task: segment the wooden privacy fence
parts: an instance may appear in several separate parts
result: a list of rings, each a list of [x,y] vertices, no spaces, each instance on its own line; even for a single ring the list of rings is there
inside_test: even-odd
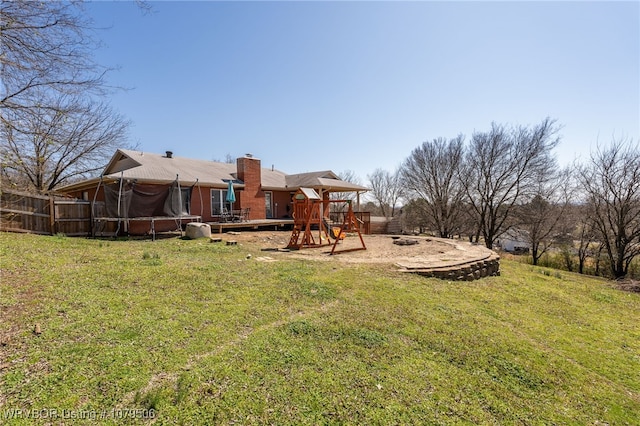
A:
[[[90,236],[92,224],[91,211],[91,202],[60,197],[38,195],[10,190],[1,189],[0,194],[0,231],[21,232],[51,235],[62,233],[69,236]]]

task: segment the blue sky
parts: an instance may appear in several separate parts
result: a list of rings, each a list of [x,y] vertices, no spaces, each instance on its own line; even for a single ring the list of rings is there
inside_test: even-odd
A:
[[[558,120],[562,141],[555,154],[562,165],[586,156],[596,144],[609,144],[613,137],[640,140],[640,2],[150,2],[152,13],[144,14],[131,2],[93,2],[87,7],[97,26],[108,28],[97,33],[105,46],[95,53],[99,64],[119,68],[108,76],[110,83],[132,89],[112,95],[112,106],[132,121],[131,141],[145,151],[161,153],[168,149],[180,156],[216,160],[253,153],[264,165],[291,173],[330,169],[336,172],[351,170],[364,182],[375,168],[392,171],[422,142],[439,137],[453,137],[461,133],[469,139],[474,130],[489,130],[492,121],[504,124],[533,125],[548,116]]]

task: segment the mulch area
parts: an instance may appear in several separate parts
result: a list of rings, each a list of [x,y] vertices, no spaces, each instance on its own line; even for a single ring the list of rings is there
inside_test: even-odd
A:
[[[456,240],[446,240],[437,238],[406,236],[374,235],[364,235],[363,239],[367,250],[344,252],[330,257],[332,246],[325,241],[326,245],[315,248],[308,248],[286,252],[272,250],[286,248],[291,235],[291,231],[248,231],[220,234],[224,240],[234,240],[241,244],[255,244],[265,251],[265,255],[275,259],[294,258],[344,262],[349,263],[383,263],[388,264],[425,262],[432,266],[434,262],[449,262],[466,257],[481,257],[486,249]],[[360,241],[357,234],[348,234],[344,240],[340,241],[336,249],[337,251],[361,247]],[[318,240],[316,232],[313,236]]]

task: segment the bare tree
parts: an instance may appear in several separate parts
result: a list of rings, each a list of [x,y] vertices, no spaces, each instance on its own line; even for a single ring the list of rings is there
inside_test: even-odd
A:
[[[593,219],[590,210],[587,206],[577,206],[581,211],[575,215],[571,215],[576,221],[576,227],[574,230],[574,235],[578,243],[577,251],[578,261],[578,271],[581,275],[585,273],[585,266],[587,258],[594,255],[592,243],[594,243],[596,236]]]
[[[402,181],[408,192],[414,196],[426,202],[415,205],[424,208],[424,218],[432,229],[436,231],[441,238],[450,238],[459,231],[464,189],[459,180],[459,171],[464,155],[463,143],[464,137],[460,134],[458,137],[448,140],[444,138],[437,138],[430,142],[425,142],[420,146],[414,149],[410,156],[404,162],[402,170]]]
[[[533,198],[539,178],[547,176],[555,166],[555,162],[551,155],[551,151],[559,142],[556,136],[557,130],[554,120],[546,118],[539,124],[530,128],[522,126],[511,128],[493,123],[490,131],[474,133],[467,151],[462,170],[461,177],[468,201],[478,221],[478,228],[484,239],[485,246],[493,248],[495,240],[512,226],[513,212],[515,207]]]
[[[390,218],[394,216],[397,205],[403,194],[399,169],[392,173],[382,169],[378,168],[368,175],[369,184],[371,188],[370,194],[375,200],[386,218]]]
[[[480,222],[474,209],[472,208],[470,203],[465,199],[461,207],[462,213],[459,219],[458,232],[460,236],[464,235],[468,237],[470,243],[479,243],[481,231],[480,226]]]
[[[352,170],[347,169],[337,173],[338,177],[342,180],[346,182],[349,182],[357,185],[361,185],[361,180],[359,176]]]
[[[407,229],[414,230],[418,228],[419,233],[423,233],[427,231],[432,224],[428,219],[428,209],[426,205],[426,201],[424,199],[416,198],[408,201],[403,207],[404,221]]]
[[[378,205],[372,201],[367,201],[362,208],[362,211],[371,212],[369,213],[373,216],[382,216],[382,213]]]
[[[234,164],[236,160],[234,158],[230,153],[226,153],[224,159],[225,160],[222,160],[218,157],[213,157],[211,160],[211,161],[220,163],[233,164]]]
[[[599,148],[591,154],[589,163],[579,168],[578,176],[588,202],[592,207],[592,217],[597,236],[604,249],[609,261],[612,275],[617,278],[625,276],[633,259],[640,254],[640,145],[636,142],[619,140],[613,142],[609,148],[603,149]]]
[[[70,99],[66,96],[61,96],[57,103],[49,102],[54,108],[38,108],[26,110],[9,111],[8,118],[0,128],[3,149],[2,168],[2,176],[11,186],[41,192],[47,192],[62,184],[85,177],[101,168],[117,147],[122,145],[126,137],[128,122],[107,105],[74,98]],[[19,127],[12,124],[20,123]]]
[[[556,173],[552,170],[546,170],[549,175],[539,177],[538,186],[532,199],[527,203],[515,210],[517,227],[525,231],[530,244],[533,264],[537,265],[539,260],[549,249],[563,232],[564,219],[569,208],[571,191],[570,186],[571,171],[567,168]]]
[[[361,185],[361,181],[354,171],[350,170],[345,170],[337,173],[338,177],[342,180],[348,182],[358,185]],[[330,199],[335,200],[345,200],[353,202],[356,196],[354,192],[331,192],[330,195]],[[347,205],[342,203],[331,203],[330,206],[331,212],[336,213],[346,213]],[[354,208],[355,211],[355,205]]]
[[[99,45],[92,35],[91,21],[84,14],[82,2],[42,2],[18,0],[1,2],[0,7],[0,129],[2,156],[2,179],[20,187],[40,191],[50,190],[63,183],[85,176],[104,164],[105,159],[118,146],[126,146],[124,139],[128,123],[101,100],[93,100],[98,96],[103,96],[111,91],[105,80],[107,69],[97,64],[93,58],[93,50]]]
[[[352,183],[356,185],[361,185],[361,181],[354,171],[350,170],[345,170],[337,173],[338,177],[343,181]],[[330,198],[336,200],[351,200],[351,201],[355,198],[355,194],[352,192],[332,192]]]
[[[2,2],[0,8],[0,43],[2,50],[0,57],[1,88],[0,95],[0,106],[2,110],[11,109],[42,109],[50,106],[44,102],[46,93],[55,92],[59,94],[102,93],[106,87],[104,77],[107,70],[94,62],[92,52],[98,44],[90,32],[90,22],[82,10],[82,2],[42,2],[18,0]]]

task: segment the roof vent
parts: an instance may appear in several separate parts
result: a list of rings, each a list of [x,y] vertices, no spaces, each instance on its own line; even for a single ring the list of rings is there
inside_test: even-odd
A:
[[[245,157],[250,158],[254,157],[253,156],[251,153],[247,153],[246,152]]]
[[[166,151],[166,158],[172,158],[173,152],[171,151]]]

